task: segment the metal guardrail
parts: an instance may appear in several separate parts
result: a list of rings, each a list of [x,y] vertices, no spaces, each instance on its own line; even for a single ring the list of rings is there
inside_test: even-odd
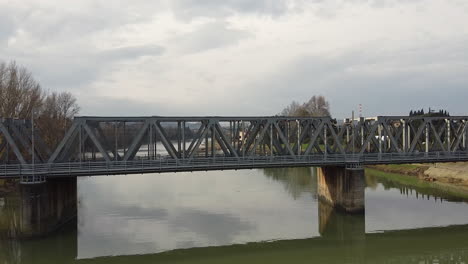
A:
[[[350,164],[387,164],[410,163],[428,163],[445,162],[468,161],[468,152],[430,152],[428,153],[388,153],[344,154],[318,154],[303,156],[260,156],[232,157],[218,156],[206,158],[204,157],[198,157],[191,159],[182,159],[162,158],[154,160],[112,161],[108,162],[102,161],[73,162],[65,163],[15,164],[8,164],[0,165],[0,178],[21,178],[27,181],[45,180],[45,177],[83,176],[159,172],[192,171],[201,170],[245,169],[275,167],[314,166],[346,166]]]

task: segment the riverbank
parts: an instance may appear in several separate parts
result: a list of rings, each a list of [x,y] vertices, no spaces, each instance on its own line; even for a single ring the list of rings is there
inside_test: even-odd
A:
[[[382,165],[366,166],[370,169],[395,175],[392,176],[386,175],[384,176],[394,178],[396,177],[400,180],[404,180],[401,176],[412,179],[410,182],[415,183],[415,180],[430,183],[432,187],[439,188],[459,194],[463,194],[464,198],[468,197],[468,163],[462,162],[456,163],[433,164],[429,165],[423,164],[413,164],[391,165]]]

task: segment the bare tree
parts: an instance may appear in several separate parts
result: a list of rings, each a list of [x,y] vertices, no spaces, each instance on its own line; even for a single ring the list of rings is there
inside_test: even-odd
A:
[[[22,67],[18,67],[14,61],[6,65],[3,62],[0,66],[0,116],[5,117],[26,119],[30,118],[33,109],[40,109],[44,95],[44,94],[40,86],[32,77],[31,73]]]
[[[323,95],[317,96],[313,95],[306,103],[300,104],[298,102],[294,101],[289,105],[285,108],[284,107],[283,111],[279,114],[285,116],[298,116],[302,117],[311,116],[330,116],[330,106],[328,102]]]
[[[73,118],[80,110],[75,98],[71,93],[65,92],[58,93],[54,92],[50,93],[46,93],[32,76],[32,75],[26,68],[17,66],[16,62],[10,62],[8,65],[4,63],[0,63],[0,117],[8,118],[27,119],[31,119],[33,111],[38,119],[36,123],[43,133],[44,139],[51,147],[55,146],[69,127]]]

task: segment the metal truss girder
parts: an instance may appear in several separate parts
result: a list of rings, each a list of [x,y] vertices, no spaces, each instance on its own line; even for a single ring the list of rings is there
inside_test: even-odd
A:
[[[254,144],[253,148],[250,150],[249,155],[255,154],[255,151],[258,145],[262,142],[264,138],[266,133],[270,127],[271,125],[272,124],[268,121],[263,124],[263,127],[259,133],[259,137],[255,143]],[[261,124],[258,125],[261,126]]]
[[[307,120],[305,125],[301,127],[303,128],[298,141],[300,143],[295,142],[292,148],[293,150],[297,150],[296,154],[300,155],[300,145],[298,144],[303,144],[304,140],[307,136],[309,133],[309,128],[310,124],[309,120]],[[294,134],[297,134],[297,130],[296,133]],[[299,129],[299,128],[300,127],[296,128]]]
[[[426,127],[426,125],[429,123],[425,120],[423,120],[423,123],[419,126],[418,130],[413,138],[413,142],[411,144],[409,152],[413,152],[415,148],[419,141],[422,134],[422,133]]]
[[[26,162],[20,151],[18,147],[11,136],[8,130],[1,121],[0,124],[0,132],[2,132],[4,137],[12,149],[18,160],[21,164],[26,164]]]
[[[231,155],[235,157],[239,157],[233,146],[231,145],[222,131],[221,127],[218,121],[217,123],[216,121],[215,126],[215,127],[218,133],[217,134],[218,138],[219,136],[221,141],[218,142],[223,142],[231,154]]]
[[[466,123],[464,122],[462,123],[460,123],[459,127],[458,127],[456,132],[454,135],[456,139],[456,142],[453,144],[452,145],[451,151],[457,151],[457,148],[461,150],[460,145],[462,142],[463,136],[466,132]]]
[[[186,150],[189,154],[189,156],[192,151],[193,148],[202,134],[205,128],[206,128],[206,125],[203,121],[200,126],[192,140],[187,150]]]
[[[363,144],[362,144],[360,152],[361,154],[364,153],[368,144],[373,139],[375,139],[375,133],[379,124],[380,123],[376,122],[375,123],[371,125],[370,131]]]
[[[318,127],[313,133],[308,146],[305,152],[304,151],[304,155],[309,155],[316,143],[316,141],[320,134],[322,133],[324,125],[324,122],[320,122],[319,126]]]
[[[51,157],[49,158],[48,163],[52,163],[55,162],[58,156],[63,150],[66,144],[72,135],[76,130],[78,126],[81,126],[81,121],[75,121],[67,132],[62,140],[59,144],[56,149],[53,153]]]
[[[248,153],[251,146],[253,144],[256,137],[260,130],[260,122],[255,122],[252,129],[248,135],[248,137],[243,150],[243,153]]]
[[[106,161],[110,163],[111,159],[109,155],[106,150],[99,141],[94,133],[89,126],[85,123],[82,126],[94,144],[98,149],[101,154]]]
[[[435,127],[433,123],[432,124],[432,120],[430,120],[429,123],[432,130],[435,136],[435,138],[437,142],[441,148],[444,152],[446,151],[448,150],[446,150],[444,145],[440,139],[441,134],[443,133],[445,129],[442,129],[441,133],[440,131],[440,134],[437,132]],[[445,127],[444,125],[443,127]]]
[[[387,136],[389,137],[391,145],[393,146],[394,150],[395,150],[399,153],[402,153],[402,151],[398,146],[397,141],[393,136],[391,132],[389,131],[388,127],[389,126],[384,123],[383,122],[383,127],[386,132],[387,132]],[[377,122],[376,122],[377,124],[379,123]],[[375,134],[375,129],[374,132]]]
[[[95,128],[99,137],[102,141],[102,143],[106,149],[110,150],[113,155],[113,156],[114,161],[117,157],[117,160],[121,160],[121,158],[116,149],[112,147],[110,143],[108,141],[102,129],[99,125],[100,124],[96,124],[96,125],[91,127]]]
[[[345,150],[343,149],[341,141],[337,135],[333,126],[330,121],[331,120],[327,120],[326,122],[329,129],[331,133],[334,140],[334,146],[338,146],[338,147],[340,150],[341,154],[345,154]]]
[[[152,125],[154,126],[158,134],[159,134],[164,147],[171,157],[176,160],[178,159],[178,155],[177,151],[170,141],[167,139],[167,135],[164,131],[159,122],[154,121]]]
[[[150,124],[149,120],[146,120],[144,124],[140,130],[139,131],[137,135],[132,142],[125,155],[124,156],[123,160],[126,161],[133,159],[133,158],[136,154],[141,146],[141,142],[143,138],[147,131]]]
[[[274,125],[280,138],[283,142],[287,151],[288,151],[291,156],[295,158],[296,156],[294,152],[291,148],[288,141],[282,132],[276,121],[274,124]]]
[[[207,134],[212,124],[210,123],[206,124],[205,123],[205,127],[203,130],[201,134],[198,138],[192,150],[189,155],[189,161],[193,159],[195,154],[199,148],[199,147]],[[207,145],[206,148],[208,147]]]

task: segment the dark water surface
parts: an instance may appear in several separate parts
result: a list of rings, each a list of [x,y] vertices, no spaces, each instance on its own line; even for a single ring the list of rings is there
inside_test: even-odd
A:
[[[39,239],[20,240],[6,239],[0,240],[0,264],[15,263],[255,263],[468,263],[468,203],[434,196],[437,191],[421,193],[409,187],[377,177],[371,173],[366,173],[366,215],[342,215],[316,200],[317,182],[314,170],[309,168],[280,169],[204,172],[80,178],[77,185],[78,205],[78,219],[67,225],[59,231]],[[0,199],[0,216],[15,214],[5,207]]]

